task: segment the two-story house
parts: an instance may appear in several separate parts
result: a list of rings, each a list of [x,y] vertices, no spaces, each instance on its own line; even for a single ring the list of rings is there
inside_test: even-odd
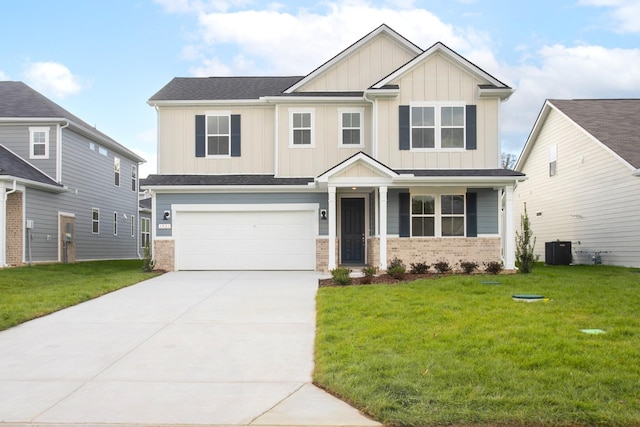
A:
[[[138,165],[143,162],[142,158],[22,82],[2,81],[0,85],[0,267],[41,262],[70,262],[81,260],[138,258],[142,254],[138,221]]]
[[[483,262],[504,260],[505,268],[514,269],[513,187],[525,175],[500,168],[499,106],[514,90],[439,42],[424,51],[384,24],[305,76],[174,78],[147,102],[158,111],[158,174],[149,176],[142,186],[152,193],[152,227],[156,267],[168,270],[211,269],[289,269],[330,270],[339,265],[372,265],[385,271],[388,261],[396,256],[405,262],[468,261]]]

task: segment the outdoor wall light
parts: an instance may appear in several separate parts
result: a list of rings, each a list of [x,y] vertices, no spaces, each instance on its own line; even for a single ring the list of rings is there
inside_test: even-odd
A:
[[[163,215],[163,220],[166,221],[170,218],[170,211],[166,210]]]
[[[327,220],[327,213],[326,209],[322,209],[321,211],[320,209],[320,214],[321,220]]]

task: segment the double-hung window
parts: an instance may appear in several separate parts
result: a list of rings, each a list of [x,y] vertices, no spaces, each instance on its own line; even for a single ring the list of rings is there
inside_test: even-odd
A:
[[[290,147],[313,147],[315,142],[314,139],[314,113],[312,109],[298,109],[294,110],[290,110]]]
[[[92,234],[99,234],[99,230],[100,210],[97,208],[92,208]]]
[[[359,108],[355,108],[351,109],[339,109],[339,127],[340,131],[339,136],[339,145],[345,147],[354,147],[363,146],[363,109]]]
[[[549,151],[549,176],[552,177],[556,175],[557,171],[557,144],[556,146],[555,144],[550,146]]]
[[[116,157],[114,157],[114,185],[119,187],[120,185],[120,159]]]
[[[150,244],[150,219],[148,218],[140,218],[141,240],[141,247],[144,248],[149,244]]]
[[[49,127],[29,127],[30,137],[30,159],[49,159]]]
[[[411,236],[420,237],[446,237],[457,236],[461,237],[465,236],[465,195],[413,195],[411,199]]]
[[[223,115],[207,115],[206,120],[206,156],[230,156],[230,141],[231,137],[230,114],[225,114]]]
[[[411,106],[411,149],[465,149],[465,106],[457,105],[427,105],[417,104]]]
[[[135,192],[137,191],[137,167],[136,165],[132,165],[131,172],[131,190]]]

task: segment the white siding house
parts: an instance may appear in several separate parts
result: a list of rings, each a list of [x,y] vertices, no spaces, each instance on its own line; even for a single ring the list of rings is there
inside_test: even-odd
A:
[[[549,100],[545,103],[515,168],[526,174],[529,179],[518,184],[514,192],[516,229],[525,203],[534,235],[537,239],[536,251],[541,260],[545,260],[545,242],[559,241],[571,241],[573,263],[590,264],[599,256],[603,264],[640,267],[640,119],[640,100],[631,99],[617,100]]]

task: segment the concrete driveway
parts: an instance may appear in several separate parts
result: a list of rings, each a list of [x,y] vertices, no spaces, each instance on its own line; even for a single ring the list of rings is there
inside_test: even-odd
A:
[[[5,331],[0,332],[0,422],[10,426],[145,425],[253,425],[257,426],[332,425],[367,426],[380,425],[359,414],[356,410],[310,384],[313,366],[313,347],[315,328],[315,302],[318,274],[311,272],[173,272]]]

